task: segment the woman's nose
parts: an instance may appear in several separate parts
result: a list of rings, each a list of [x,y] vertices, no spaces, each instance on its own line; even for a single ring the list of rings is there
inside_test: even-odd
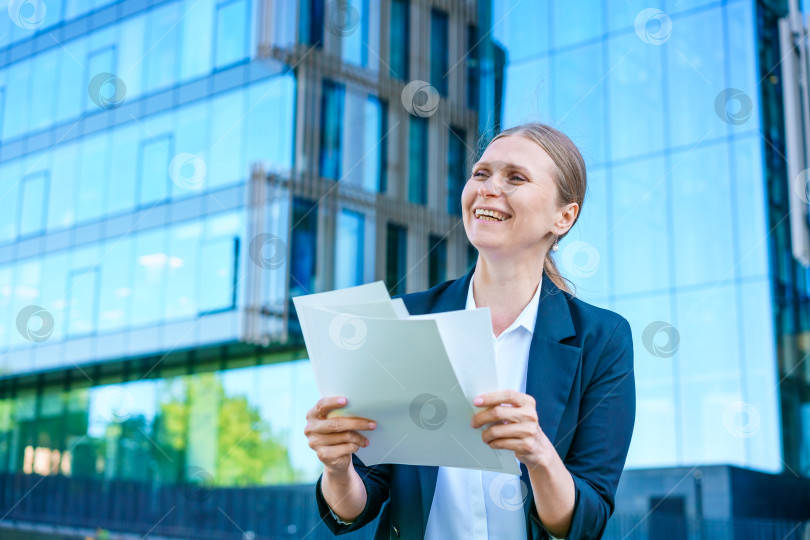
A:
[[[502,187],[499,181],[497,181],[498,175],[494,174],[488,177],[485,181],[481,183],[478,190],[478,194],[483,197],[496,197],[502,195]]]

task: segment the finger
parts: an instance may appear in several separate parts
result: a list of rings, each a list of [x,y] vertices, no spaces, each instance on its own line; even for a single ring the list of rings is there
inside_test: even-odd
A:
[[[502,423],[504,421],[516,423],[526,419],[520,409],[509,406],[496,405],[474,415],[471,422],[472,427],[476,429],[484,425],[495,422]]]
[[[528,437],[530,437],[534,432],[524,424],[495,424],[482,431],[482,440],[488,444],[492,441],[499,439],[522,439]]]
[[[353,442],[362,447],[366,447],[369,442],[367,438],[355,431],[350,431],[348,432],[329,434],[315,434],[309,437],[308,441],[310,448],[317,451],[320,447],[333,446],[349,442]]]
[[[348,431],[363,431],[376,429],[376,423],[367,419],[354,417],[333,417],[325,420],[316,420],[312,421],[312,427],[311,432],[316,433],[336,433]]]
[[[532,397],[526,394],[518,392],[512,389],[506,389],[486,393],[479,396],[474,399],[473,404],[478,407],[489,407],[505,403],[511,404],[518,407],[529,404],[535,400]]]
[[[318,448],[317,455],[319,460],[326,464],[337,460],[353,453],[359,450],[359,446],[355,443],[350,442],[343,444]]]
[[[333,396],[321,398],[311,410],[307,413],[307,419],[316,418],[324,419],[328,413],[334,410],[345,407],[347,402],[346,398],[342,396]]]

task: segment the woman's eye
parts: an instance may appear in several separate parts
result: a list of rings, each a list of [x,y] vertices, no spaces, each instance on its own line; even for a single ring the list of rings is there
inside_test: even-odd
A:
[[[519,182],[525,182],[525,180],[523,177],[515,175],[510,178],[511,180]]]
[[[484,172],[480,171],[476,171],[473,175],[473,177],[479,177],[486,176],[486,174]]]

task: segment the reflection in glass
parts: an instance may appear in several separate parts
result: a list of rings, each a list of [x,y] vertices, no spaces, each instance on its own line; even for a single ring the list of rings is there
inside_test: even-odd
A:
[[[441,11],[434,8],[431,12],[430,63],[430,82],[438,91],[441,96],[447,96],[448,90],[449,50],[448,45],[449,19],[447,13]]]
[[[410,202],[423,205],[427,203],[428,161],[428,119],[410,115],[409,145],[408,188],[408,198]]]
[[[407,238],[407,230],[405,227],[391,223],[387,223],[386,251],[386,284],[391,295],[405,294],[406,289]]]
[[[313,202],[296,197],[293,201],[293,207],[291,241],[290,282],[290,297],[317,292],[314,289],[316,275],[316,257],[318,252],[317,237],[317,205]]]
[[[391,7],[390,39],[389,44],[390,51],[389,74],[393,77],[403,80],[408,80],[409,76],[410,32],[410,4],[409,0],[392,0]]]
[[[49,182],[48,174],[44,172],[39,172],[27,176],[23,179],[20,206],[20,217],[19,232],[20,236],[25,236],[43,231],[45,227],[45,218],[47,214]]]
[[[215,67],[220,68],[241,60],[247,56],[248,45],[247,41],[250,34],[248,27],[248,8],[246,0],[233,0],[219,3],[216,8],[216,31],[215,54]]]
[[[344,85],[328,80],[324,80],[322,88],[321,116],[320,159],[320,176],[336,180],[340,179],[343,112],[344,102]]]
[[[365,219],[363,214],[343,208],[337,218],[337,240],[335,250],[335,288],[345,288],[363,284],[364,250],[365,237],[364,233]]]

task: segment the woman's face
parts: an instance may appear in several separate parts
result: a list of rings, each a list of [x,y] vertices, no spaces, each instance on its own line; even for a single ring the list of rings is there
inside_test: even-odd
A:
[[[462,218],[468,239],[479,251],[491,254],[507,255],[528,250],[534,256],[542,256],[553,242],[553,235],[565,233],[573,223],[578,207],[575,203],[559,208],[556,203],[556,185],[552,175],[555,165],[546,152],[532,140],[518,135],[511,135],[493,141],[472,169],[471,175],[462,192]]]

